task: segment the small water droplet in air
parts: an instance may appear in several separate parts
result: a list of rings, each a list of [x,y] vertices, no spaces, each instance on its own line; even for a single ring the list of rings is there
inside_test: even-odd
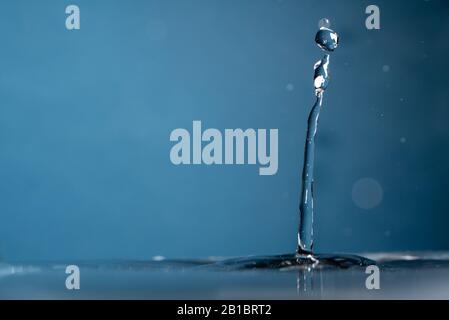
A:
[[[404,144],[408,141],[407,140],[405,137],[401,137],[400,139],[400,143],[403,144]]]
[[[337,33],[330,29],[322,26],[316,35],[315,39],[316,43],[321,49],[325,51],[330,52],[334,51],[338,46],[339,41],[339,37]]]
[[[389,65],[385,65],[382,67],[382,71],[386,73],[390,71],[390,66]]]
[[[289,91],[294,91],[294,85],[291,83],[290,83],[286,85],[286,90]]]
[[[319,20],[318,27],[321,28],[330,28],[331,26],[330,20],[326,18],[323,18]]]

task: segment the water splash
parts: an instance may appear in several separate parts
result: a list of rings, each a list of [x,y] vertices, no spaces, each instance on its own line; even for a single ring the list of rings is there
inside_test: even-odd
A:
[[[330,54],[326,53],[324,57],[314,65],[314,83],[316,99],[315,103],[309,115],[307,135],[305,146],[304,161],[302,176],[302,190],[300,208],[300,222],[298,236],[298,244],[297,253],[300,255],[311,255],[313,250],[313,229],[314,207],[313,192],[314,194],[314,168],[315,146],[315,137],[317,132],[319,119],[323,104],[323,95],[330,82],[329,71]],[[316,43],[324,52],[333,52],[338,46],[339,37],[336,32],[328,28],[321,27],[315,38]]]
[[[330,55],[338,46],[339,37],[334,31],[328,28],[322,27],[318,32],[315,38],[317,46],[326,52],[323,58],[314,65],[314,84],[316,100],[308,119],[308,126],[307,137],[305,145],[304,164],[302,178],[302,191],[300,203],[300,221],[298,235],[298,244],[296,253],[292,254],[273,256],[261,256],[232,259],[225,260],[214,265],[214,267],[226,270],[247,270],[264,269],[287,270],[307,270],[329,268],[336,268],[340,269],[366,266],[375,264],[374,261],[356,255],[338,254],[319,254],[313,253],[313,229],[314,207],[313,197],[314,189],[314,171],[315,137],[317,133],[319,116],[323,106],[323,99],[324,93],[329,84],[330,78],[329,73]]]
[[[376,264],[371,260],[356,255],[340,254],[319,254],[313,253],[313,228],[314,206],[313,200],[314,186],[314,169],[315,137],[317,133],[319,116],[323,106],[323,97],[330,81],[329,71],[330,55],[338,46],[339,36],[329,28],[322,27],[318,32],[315,39],[319,48],[326,52],[323,58],[314,65],[314,84],[316,100],[309,115],[307,137],[305,145],[304,164],[302,178],[302,191],[300,207],[300,220],[298,236],[298,246],[295,253],[283,255],[246,257],[221,261],[207,267],[217,268],[221,270],[255,270],[260,269],[287,270],[311,271],[315,269],[333,268],[341,269],[366,266]],[[311,286],[303,281],[310,277],[305,272],[306,278],[300,277],[298,281],[298,288],[307,290]]]

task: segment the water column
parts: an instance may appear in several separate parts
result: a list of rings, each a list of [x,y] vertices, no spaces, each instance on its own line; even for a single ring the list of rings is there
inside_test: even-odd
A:
[[[328,70],[330,59],[329,53],[334,51],[338,45],[338,35],[332,30],[327,27],[321,27],[316,36],[315,40],[317,44],[322,50],[326,52],[325,56],[314,65],[314,83],[316,99],[315,103],[309,115],[308,122],[307,136],[305,145],[303,171],[302,172],[302,190],[300,202],[300,221],[299,226],[297,255],[311,255],[313,250],[313,229],[314,207],[313,195],[314,193],[314,167],[315,145],[315,137],[317,132],[320,113],[323,105],[323,95],[329,84],[329,75]]]

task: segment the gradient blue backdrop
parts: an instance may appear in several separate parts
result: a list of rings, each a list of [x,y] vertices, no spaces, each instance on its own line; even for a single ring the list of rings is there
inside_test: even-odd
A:
[[[320,251],[368,251],[449,249],[449,206],[447,197],[449,166],[449,121],[448,61],[449,3],[443,0],[374,1],[381,9],[381,31],[370,31],[365,28],[365,9],[372,1],[254,0],[196,0],[144,1],[106,0],[40,1],[6,0],[0,2],[0,256],[10,260],[130,258],[227,256],[292,252],[295,248],[302,160],[307,115],[313,103],[312,66],[322,55],[313,42],[319,19],[327,17],[341,37],[341,45],[331,59],[332,82],[326,94],[318,137],[316,184],[316,249]],[[176,128],[191,128],[192,120],[201,120],[206,128],[279,128],[279,174],[262,178],[254,166],[176,167],[169,161],[169,133]],[[357,207],[351,194],[354,183],[365,176],[377,180],[384,191],[382,202],[370,211]],[[65,30],[65,7],[71,3],[81,6],[81,31]]]

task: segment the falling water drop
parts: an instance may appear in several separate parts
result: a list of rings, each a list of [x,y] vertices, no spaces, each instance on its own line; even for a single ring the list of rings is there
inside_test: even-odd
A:
[[[331,23],[329,19],[325,18],[323,18],[319,20],[318,27],[321,28],[329,28],[331,27]]]
[[[330,29],[322,26],[316,35],[315,40],[318,46],[324,51],[329,52],[333,52],[338,46],[339,41],[339,37],[337,33]]]

